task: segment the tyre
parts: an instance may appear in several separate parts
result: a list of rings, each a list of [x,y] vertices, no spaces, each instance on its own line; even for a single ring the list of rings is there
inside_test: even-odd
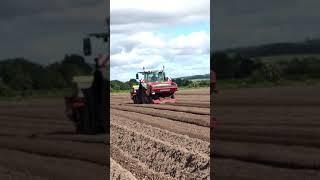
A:
[[[90,127],[88,127],[88,122],[89,124],[88,120],[89,120],[88,108],[89,107],[86,106],[82,107],[76,110],[77,111],[76,113],[78,117],[77,116],[76,128],[76,132],[79,134],[86,134],[88,133],[88,129],[90,129]]]
[[[142,100],[142,104],[148,104],[147,97],[145,93],[141,93]]]
[[[136,104],[142,104],[142,94],[140,90],[137,90],[136,93],[136,97],[135,95],[136,99]]]
[[[146,104],[150,104],[151,102],[151,98],[145,94],[144,95],[144,99],[143,97],[144,102],[142,103]]]
[[[133,96],[133,100],[134,104],[138,104],[137,96],[135,96],[137,95]]]
[[[152,97],[147,95],[145,92],[142,92],[141,94],[142,104],[150,104],[154,101],[152,101]]]

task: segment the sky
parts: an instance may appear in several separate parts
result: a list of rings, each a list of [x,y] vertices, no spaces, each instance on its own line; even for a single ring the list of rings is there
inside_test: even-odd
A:
[[[74,53],[82,55],[82,39],[87,33],[103,31],[105,27],[106,7],[106,0],[19,0],[2,0],[0,8],[0,59],[19,57],[24,57],[37,63],[46,64],[62,60],[65,54],[72,54]],[[98,48],[103,47],[102,41],[94,41],[93,46]],[[92,57],[87,57],[88,62],[94,62]]]
[[[111,70],[113,79],[127,80],[135,76],[135,72],[141,70],[143,65],[152,68],[158,68],[164,65],[170,76],[175,77],[192,74],[204,74],[209,67],[208,57],[208,40],[211,34],[212,44],[214,50],[236,47],[256,45],[276,42],[299,41],[309,38],[320,38],[319,10],[320,4],[319,0],[227,0],[215,0],[211,2],[212,7],[211,28],[213,32],[209,33],[209,0],[111,0]],[[65,54],[82,54],[82,39],[86,33],[103,31],[106,12],[106,0],[2,0],[0,8],[0,60],[7,58],[24,57],[37,63],[46,64],[62,60]],[[98,50],[103,48],[101,41],[92,43]],[[87,57],[87,62],[93,62],[93,57]]]
[[[164,66],[168,76],[172,78],[193,75],[204,74],[209,73],[210,61],[209,57],[210,51],[210,0],[160,0],[157,1],[153,0],[111,0],[110,4],[111,32],[111,40],[110,49],[111,47],[110,66],[111,80],[116,80],[127,81],[135,77],[136,72],[142,71],[143,67],[147,69],[160,69]]]
[[[213,46],[214,50],[220,50],[230,48],[248,46],[278,42],[291,42],[302,41],[309,37],[310,38],[320,38],[320,22],[319,24],[320,15],[319,10],[320,4],[320,0],[239,0],[214,0],[212,11],[213,15],[212,17],[213,27]]]

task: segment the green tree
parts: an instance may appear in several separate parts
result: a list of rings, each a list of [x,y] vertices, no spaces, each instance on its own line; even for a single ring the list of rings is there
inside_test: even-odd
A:
[[[263,66],[253,72],[253,75],[251,76],[251,80],[255,81],[253,82],[265,81],[274,82],[278,82],[281,78],[281,72],[277,66],[272,64],[264,64]]]
[[[61,86],[63,85],[69,87],[71,86],[73,77],[76,76],[87,75],[91,75],[93,70],[91,66],[87,63],[86,63],[84,58],[82,56],[76,55],[66,55],[62,61],[61,63],[54,63],[48,66],[47,70],[52,73],[50,74],[50,78],[58,78],[56,82],[56,85],[60,87]]]
[[[130,79],[128,82],[130,86],[137,85],[139,84],[136,79]]]

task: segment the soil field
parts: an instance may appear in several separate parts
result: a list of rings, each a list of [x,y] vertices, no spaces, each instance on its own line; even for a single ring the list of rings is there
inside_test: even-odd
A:
[[[280,87],[274,88],[224,90],[214,97],[214,115],[219,123],[214,131],[214,174],[216,179],[320,179],[320,87]],[[210,113],[209,89],[185,90],[177,93],[177,104],[153,105],[133,105],[128,94],[111,94],[111,179],[209,179],[209,152],[210,130],[208,126]],[[86,136],[74,134],[74,127],[64,116],[64,105],[62,99],[30,100],[23,102],[0,102],[0,179],[105,179],[106,139],[105,135]]]
[[[74,127],[72,123],[65,118],[64,111],[64,105],[63,98],[59,99],[53,99],[31,100],[20,102],[0,102],[0,179],[6,180],[15,179],[36,179],[34,180],[51,179],[81,179],[85,180],[90,179],[97,179],[106,180],[106,135],[78,135],[74,133]],[[118,165],[112,164],[113,167]]]
[[[111,170],[116,177],[120,179],[205,179],[210,179],[210,142],[210,108],[209,88],[204,89],[184,90],[178,92],[176,96],[177,100],[177,104],[168,104],[154,105],[150,104],[139,105],[133,104],[128,94],[111,94],[111,158],[115,165]]]
[[[218,124],[214,131],[214,158],[213,162],[215,179],[271,179],[275,180],[290,179],[320,179],[320,94],[320,87],[291,87],[257,88],[226,90],[220,91],[219,95],[213,95],[214,103],[214,114],[217,119]]]
[[[209,134],[209,89],[180,91],[177,96],[179,103],[168,105],[133,105],[127,94],[119,94],[111,95],[111,149],[111,169],[110,179],[209,179],[209,143],[210,139]],[[63,98],[59,99],[38,99],[16,102],[0,102],[0,179],[102,179],[106,179],[107,141],[108,137],[104,134],[100,135],[76,135],[72,122],[68,121],[64,114],[64,105]]]

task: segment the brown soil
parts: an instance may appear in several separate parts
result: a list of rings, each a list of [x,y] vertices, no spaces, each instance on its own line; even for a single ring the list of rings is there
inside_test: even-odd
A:
[[[214,95],[214,114],[219,122],[214,132],[214,148],[215,148],[213,164],[215,168],[214,174],[217,179],[319,179],[320,175],[319,171],[320,167],[320,126],[319,122],[320,110],[320,87],[288,87],[266,88],[257,88],[230,90],[221,91],[219,95]]]
[[[64,116],[64,105],[63,98],[58,100],[51,99],[41,100],[32,100],[20,102],[0,102],[0,152],[1,156],[0,161],[0,179],[51,179],[56,180],[67,179],[97,179],[106,180],[106,152],[107,146],[105,145],[106,135],[99,135],[89,136],[74,134],[75,130],[73,124]]]
[[[120,165],[112,159],[110,159],[111,168],[110,177],[111,179],[132,180],[136,180],[136,179],[131,172],[130,172],[125,169]]]
[[[119,105],[113,105],[112,108],[124,111],[135,112],[139,113],[144,114],[150,115],[158,117],[162,117],[173,120],[189,123],[198,125],[202,126],[206,126],[209,127],[210,125],[210,116],[208,115],[200,115],[188,113],[174,111],[166,110],[159,110],[151,108],[146,108],[135,106],[135,107]]]
[[[210,138],[209,133],[210,135],[210,129],[206,127],[199,126],[187,123],[176,121],[171,120],[160,117],[156,117],[148,115],[136,113],[134,112],[126,112],[114,109],[111,109],[111,114],[121,117],[127,118],[138,122],[153,126],[158,128],[163,129],[180,134],[189,136],[190,137],[197,138],[209,142]]]
[[[116,149],[116,151],[112,151],[111,156],[121,166],[129,171],[138,179],[210,179],[209,138],[210,128],[209,130],[210,115],[208,106],[202,107],[193,106],[190,102],[197,103],[201,105],[204,103],[195,101],[196,96],[209,99],[208,89],[202,89],[200,90],[184,92],[180,91],[177,96],[177,100],[181,97],[187,106],[182,106],[178,103],[174,104],[154,105],[134,105],[127,94],[111,96],[111,149]],[[204,102],[206,106],[209,102]]]
[[[111,179],[173,179],[209,179],[209,139],[209,102],[196,102],[196,96],[200,95],[202,99],[209,98],[208,89],[200,89],[193,91],[179,91],[177,97],[184,99],[174,105],[165,105],[140,107],[133,105],[128,94],[111,95],[112,133],[110,137],[112,141],[111,148]],[[107,179],[106,172],[106,159],[109,147],[106,146],[108,137],[104,134],[100,135],[81,135],[75,134],[74,126],[65,116],[63,98],[59,99],[35,99],[18,102],[0,102],[0,155],[0,179],[60,179]]]
[[[202,108],[194,107],[194,108],[179,106],[175,106],[168,104],[160,104],[162,105],[154,104],[127,104],[129,105],[139,107],[152,108],[154,109],[167,110],[180,112],[184,112],[189,113],[201,115],[210,115],[210,109],[208,108]]]

